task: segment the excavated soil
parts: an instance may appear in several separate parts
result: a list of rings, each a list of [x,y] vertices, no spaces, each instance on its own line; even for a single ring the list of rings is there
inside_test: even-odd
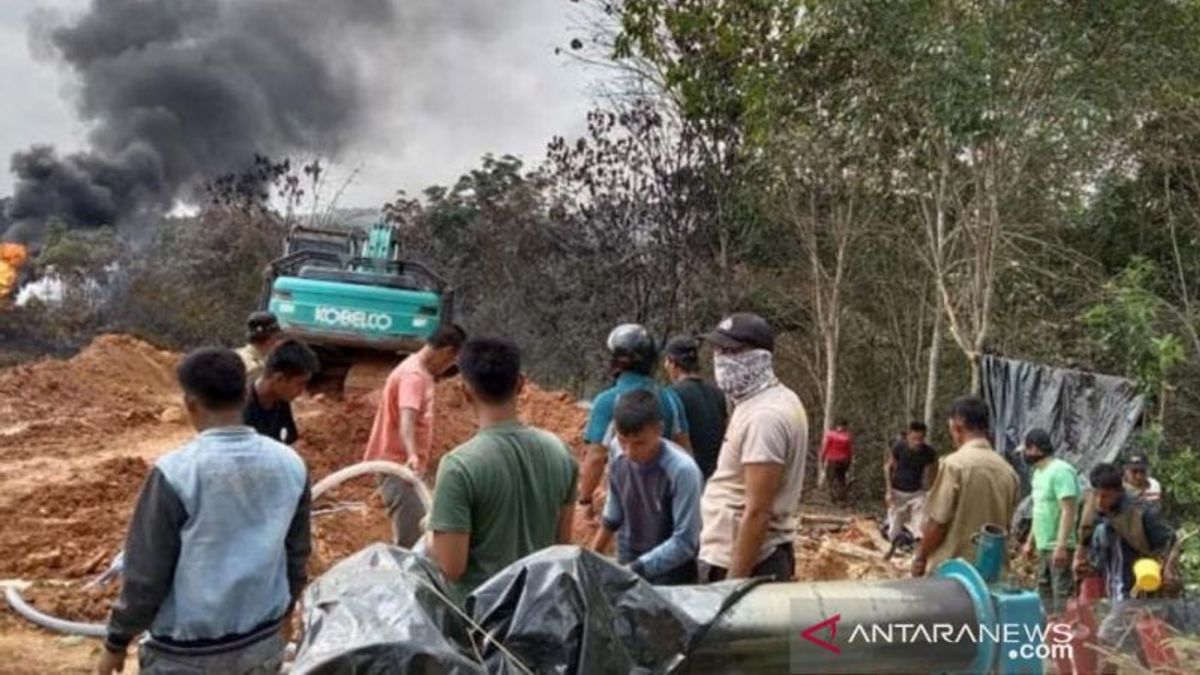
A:
[[[35,582],[25,594],[32,604],[63,618],[98,621],[103,619],[118,588],[84,589],[83,584],[105,570],[121,544],[137,492],[155,457],[174,448],[191,434],[183,424],[172,373],[179,357],[127,336],[112,335],[99,338],[70,361],[47,360],[0,371],[0,523],[0,578],[21,578]],[[374,416],[377,395],[371,394],[344,401],[318,395],[297,401],[296,410],[302,437],[295,448],[306,459],[313,481],[360,460]],[[368,476],[344,485],[315,507],[344,509],[314,518],[315,549],[310,571],[313,576],[370,542],[388,540],[391,532]],[[579,453],[586,414],[567,393],[544,391],[530,384],[520,400],[524,420],[558,434]],[[438,384],[435,427],[435,460],[469,438],[475,431],[475,421],[455,379]],[[591,530],[581,525],[576,540],[585,541]]]
[[[160,350],[131,336],[107,335],[99,338],[70,360],[45,360],[0,371],[0,457],[6,462],[23,458],[68,455],[78,448],[101,444],[114,435],[172,415],[168,410],[178,407],[178,396],[173,384],[173,371],[179,355]]]
[[[194,433],[184,425],[172,372],[179,357],[127,336],[103,336],[71,360],[47,360],[0,371],[0,579],[19,578],[34,582],[24,595],[32,604],[58,617],[101,622],[119,589],[117,582],[100,589],[85,584],[106,569],[120,546],[138,490],[155,458],[184,442]],[[342,401],[322,395],[302,398],[295,406],[302,437],[296,447],[308,464],[313,481],[360,460],[376,409],[377,393]],[[313,576],[370,542],[387,540],[391,533],[369,476],[345,484],[314,506],[342,510],[314,518],[315,549],[310,571]],[[905,575],[903,562],[883,563],[877,541],[855,526],[835,524],[824,529],[803,526],[797,540],[798,580],[893,578]],[[94,659],[96,647],[56,641],[37,642],[39,634],[8,612],[0,612],[0,663],[9,662],[36,643],[47,658],[46,668],[30,663],[30,673],[70,667]],[[579,457],[586,414],[567,393],[546,391],[530,384],[520,400],[524,420],[562,436]],[[474,433],[475,422],[456,379],[437,385],[434,462]],[[587,542],[596,525],[577,519],[574,541]],[[858,554],[850,557],[829,549],[828,541],[839,542]]]

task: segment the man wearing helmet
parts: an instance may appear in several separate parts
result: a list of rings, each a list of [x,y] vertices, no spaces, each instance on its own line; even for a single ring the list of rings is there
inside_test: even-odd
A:
[[[652,375],[658,359],[658,352],[654,340],[645,327],[638,324],[622,324],[613,329],[607,340],[607,348],[610,354],[610,369],[616,376],[614,384],[596,396],[593,402],[583,437],[588,446],[581,472],[579,496],[579,505],[585,509],[590,519],[596,516],[592,507],[592,496],[599,484],[613,447],[614,432],[613,417],[616,401],[625,392],[644,389],[658,394],[663,416],[662,435],[690,451],[687,422],[682,402],[674,390],[659,385]]]

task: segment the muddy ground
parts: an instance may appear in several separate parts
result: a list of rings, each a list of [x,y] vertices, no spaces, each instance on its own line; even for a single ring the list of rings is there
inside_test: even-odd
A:
[[[138,489],[155,458],[186,441],[194,433],[185,423],[172,373],[179,357],[127,336],[103,336],[70,360],[45,360],[0,371],[0,578],[33,582],[25,594],[30,603],[54,615],[79,621],[103,621],[119,587],[91,588],[85,585],[105,570],[120,547]],[[324,396],[302,398],[296,406],[302,437],[296,448],[307,461],[313,481],[360,459],[375,411],[375,394],[343,401]],[[315,519],[315,552],[310,571],[313,576],[367,544],[388,539],[389,529],[368,477],[346,484],[316,507],[350,504],[354,507]],[[100,647],[95,642],[53,635],[30,627],[6,609],[0,613],[0,673],[89,672]],[[817,524],[798,540],[798,576],[803,579],[895,577],[902,573],[902,563],[889,564],[832,551],[821,543],[832,538],[869,551],[875,543],[867,525],[857,526]],[[579,454],[586,413],[568,393],[545,391],[529,385],[520,403],[525,421],[559,434]],[[454,380],[438,385],[435,458],[473,435],[475,423]],[[577,522],[576,542],[587,541],[592,528]]]

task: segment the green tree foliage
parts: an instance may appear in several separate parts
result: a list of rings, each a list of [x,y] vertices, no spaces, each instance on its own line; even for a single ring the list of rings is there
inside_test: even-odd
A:
[[[1135,257],[1117,277],[1104,286],[1105,299],[1089,308],[1082,316],[1083,323],[1089,330],[1099,365],[1107,370],[1124,375],[1137,382],[1144,394],[1152,400],[1164,395],[1172,369],[1184,361],[1186,357],[1183,341],[1163,328],[1160,316],[1164,302],[1152,292],[1159,273],[1156,265],[1142,257]]]
[[[896,353],[883,367],[910,407],[921,387],[940,398],[955,393],[972,359],[987,350],[1124,373],[1130,370],[1085,347],[1082,308],[1095,298],[1096,280],[1109,277],[1093,247],[1080,245],[1097,213],[1097,186],[1130,181],[1130,167],[1148,161],[1150,147],[1163,148],[1164,129],[1184,129],[1187,92],[1196,92],[1197,7],[1195,3],[900,2],[627,0],[600,5],[614,15],[610,59],[658,89],[665,104],[710,152],[701,156],[710,167],[754,167],[746,182],[769,218],[799,228],[800,246],[775,248],[802,254],[768,277],[749,297],[774,294],[792,336],[809,345],[827,342],[820,355],[802,347],[792,354],[794,372],[806,373],[818,398],[833,398],[833,379],[820,383],[821,363],[854,363],[877,361],[873,348],[885,337]],[[932,359],[933,369],[911,354],[936,342],[939,322],[967,361]],[[771,269],[773,261],[742,247],[733,267]],[[837,391],[850,402],[864,399],[857,389],[880,386],[868,377]],[[1165,364],[1179,357],[1177,340],[1152,345]],[[1121,268],[1137,250],[1117,248],[1103,252]],[[1138,204],[1124,201],[1121,223],[1135,222],[1143,212]],[[867,407],[868,425],[889,430],[902,412],[884,423]],[[845,261],[838,255],[849,231],[854,236]],[[951,388],[939,388],[939,373],[951,378]],[[1187,191],[1177,175],[1176,200]]]
[[[244,340],[246,315],[258,305],[264,291],[263,272],[268,262],[279,255],[286,228],[282,220],[270,214],[258,214],[226,207],[210,207],[194,218],[169,219],[160,225],[153,240],[145,247],[130,254],[123,264],[123,273],[114,290],[110,312],[112,325],[150,339],[159,344],[177,349],[206,344],[238,345]]]
[[[641,320],[659,336],[705,330],[723,313],[739,309],[761,312],[780,330],[778,368],[813,411],[850,418],[867,458],[855,471],[876,470],[874,455],[909,420],[971,388],[974,358],[987,351],[1131,377],[1154,397],[1165,467],[1187,466],[1186,448],[1200,431],[1200,388],[1183,386],[1200,375],[1200,118],[1200,2],[1059,2],[783,0],[590,0],[586,40],[576,37],[570,53],[610,67],[608,95],[589,116],[582,138],[551,139],[544,162],[491,155],[453,184],[398,197],[384,212],[402,231],[406,252],[443,269],[458,289],[461,318],[475,331],[508,333],[525,347],[531,369],[546,384],[592,391],[605,380],[603,338],[614,323]],[[240,338],[240,321],[258,296],[261,265],[276,253],[293,205],[274,213],[264,195],[313,193],[322,171],[261,160],[244,176],[215,181],[210,206],[199,218],[165,223],[151,244],[122,262],[112,319],[180,346]],[[77,267],[78,249],[62,245],[58,264]],[[856,488],[877,498],[877,480],[861,475]]]

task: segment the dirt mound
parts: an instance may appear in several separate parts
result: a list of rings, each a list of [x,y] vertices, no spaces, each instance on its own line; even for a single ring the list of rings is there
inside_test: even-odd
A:
[[[87,474],[72,474],[63,481],[47,485],[1,508],[0,519],[6,526],[0,530],[0,577],[57,578],[80,578],[103,570],[114,553],[121,547],[127,522],[140,486],[150,468],[143,460],[135,458],[116,458],[102,463]]]
[[[0,371],[0,399],[11,405],[35,405],[49,398],[58,408],[68,408],[73,411],[104,410],[117,406],[146,406],[173,400],[176,396],[173,371],[180,357],[176,354],[158,349],[147,343],[127,335],[104,335],[97,338],[81,352],[69,360],[44,360]]]
[[[106,621],[112,604],[117,598],[120,588],[120,583],[111,583],[103,588],[92,587],[86,588],[78,584],[42,582],[33,585],[22,594],[26,602],[43,612],[55,617],[100,623]]]
[[[0,371],[0,448],[7,448],[4,457],[8,459],[60,452],[88,444],[97,434],[110,434],[156,421],[164,410],[176,404],[178,397],[172,372],[179,359],[177,354],[160,350],[145,342],[126,335],[105,335],[97,338],[85,349],[69,360],[48,359]]]
[[[298,410],[301,437],[296,447],[307,463],[314,481],[332,472],[361,460],[371,430],[378,401],[377,392],[342,402],[320,398],[302,403]],[[347,484],[317,506],[329,507],[337,503],[365,504],[367,508],[348,510],[316,518],[314,528],[316,539],[313,574],[318,574],[334,562],[374,541],[384,541],[390,538],[390,528],[382,506],[374,492],[374,480],[364,477]],[[568,393],[544,390],[530,383],[518,401],[523,421],[560,435],[579,457],[582,452],[582,432],[587,414]],[[461,391],[459,379],[439,382],[436,393],[433,460],[429,474],[431,488],[438,460],[474,435],[477,426],[473,413]],[[575,539],[582,542],[590,536],[591,529],[581,527]]]
[[[150,454],[172,450],[183,430],[162,414],[176,405],[178,395],[172,374],[179,357],[127,336],[103,336],[71,360],[48,360],[0,371],[0,459],[14,467],[48,457],[59,457],[68,470],[59,476],[0,504],[0,578],[19,577],[36,581],[26,595],[32,603],[56,615],[79,620],[102,621],[119,585],[100,590],[85,590],[82,584],[104,570],[122,544],[129,517],[150,463],[127,453],[104,460],[91,455],[102,440],[129,439],[157,448]],[[295,405],[301,437],[296,449],[307,461],[313,482],[361,459],[372,426],[378,394],[342,401],[323,396],[300,399]],[[390,527],[369,477],[344,486],[317,507],[342,509],[314,519],[314,556],[310,572],[314,577],[339,560],[370,543],[390,539]],[[587,415],[567,393],[545,391],[530,384],[520,399],[522,418],[561,436],[578,453],[582,451],[581,434]],[[437,391],[434,460],[475,434],[475,418],[461,392],[458,379],[440,383]],[[12,476],[0,471],[0,491],[19,470],[14,468]],[[577,539],[582,542],[591,530],[581,530]]]
[[[301,437],[296,447],[305,459],[314,480],[361,460],[371,429],[377,407],[378,393],[339,402],[322,398],[298,405],[298,413]],[[521,418],[527,423],[540,427],[561,437],[577,454],[582,452],[582,431],[588,414],[565,392],[546,391],[530,383],[519,400]],[[473,413],[461,391],[458,378],[439,383],[436,392],[432,478],[438,459],[473,436],[477,427]]]

